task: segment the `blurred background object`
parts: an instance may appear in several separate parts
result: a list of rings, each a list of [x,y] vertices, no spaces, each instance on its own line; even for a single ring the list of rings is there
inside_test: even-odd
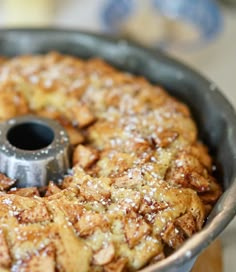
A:
[[[146,46],[165,49],[174,48],[190,50],[203,45],[216,37],[220,32],[222,25],[222,19],[220,10],[217,4],[214,0],[145,0],[132,0],[128,1],[124,0],[119,1],[113,0],[109,0],[105,6],[102,16],[104,28],[108,33],[115,33],[124,37],[138,42]]]
[[[215,82],[234,105],[236,107],[235,75],[236,67],[236,0],[223,0],[216,2],[216,0],[97,0],[1,0],[0,5],[0,27],[41,27],[49,26],[87,30],[97,32],[105,32],[135,40],[150,47],[158,47],[195,68]],[[224,249],[224,272],[235,272],[236,236],[236,218],[222,235],[222,242]]]

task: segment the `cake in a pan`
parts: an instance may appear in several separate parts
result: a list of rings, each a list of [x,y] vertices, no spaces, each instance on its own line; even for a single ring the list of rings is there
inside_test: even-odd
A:
[[[0,271],[73,271],[77,272],[94,271],[117,272],[138,270],[145,266],[159,261],[166,257],[186,240],[201,229],[208,214],[221,194],[221,188],[212,174],[213,163],[206,146],[198,139],[197,129],[187,106],[171,96],[159,86],[152,85],[144,78],[121,72],[99,59],[85,60],[53,52],[45,55],[21,56],[9,59],[2,58],[0,64],[0,118],[2,122],[16,116],[32,114],[57,120],[68,132],[73,153],[72,158],[73,166],[62,182],[50,181],[47,188],[14,188],[14,181],[1,173],[0,179]]]

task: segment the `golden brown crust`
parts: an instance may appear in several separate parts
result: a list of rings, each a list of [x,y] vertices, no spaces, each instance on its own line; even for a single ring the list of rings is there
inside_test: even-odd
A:
[[[39,272],[43,271],[54,272],[56,267],[55,258],[55,251],[54,246],[49,244],[45,248],[41,249],[36,253],[22,260],[17,262],[14,266],[13,271],[32,271]]]
[[[13,185],[14,185],[16,181],[12,179],[11,179],[3,174],[1,172],[0,175],[0,191],[3,191],[8,189]]]
[[[6,239],[5,237],[2,229],[0,229],[0,267],[8,268],[10,267],[12,262],[9,250]]]
[[[0,62],[0,121],[22,114],[31,113],[57,120],[63,125],[69,134],[74,153],[72,174],[66,177],[59,186],[50,182],[43,197],[39,196],[39,191],[35,188],[9,189],[15,182],[0,173],[0,255],[0,269],[12,269],[16,271],[100,271],[111,272],[134,271],[150,263],[155,263],[165,257],[165,247],[176,249],[189,237],[201,229],[207,214],[221,194],[221,188],[212,175],[212,161],[205,146],[197,140],[197,129],[187,106],[167,94],[162,88],[152,85],[143,78],[120,72],[98,58],[85,61],[56,53],[52,53],[42,56],[23,56]]]
[[[98,161],[98,152],[97,150],[90,147],[86,147],[83,145],[79,145],[74,149],[73,156],[73,165],[79,164],[78,165],[85,169],[90,167],[97,159]]]
[[[7,194],[13,194],[25,197],[30,197],[39,196],[39,192],[38,188],[34,187],[30,187],[32,188],[13,188],[7,192],[9,193]]]

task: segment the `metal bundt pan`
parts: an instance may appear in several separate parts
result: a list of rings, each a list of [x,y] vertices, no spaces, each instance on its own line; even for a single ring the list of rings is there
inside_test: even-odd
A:
[[[217,87],[195,71],[159,52],[148,50],[122,40],[108,38],[103,36],[74,31],[51,29],[20,29],[16,30],[0,30],[0,55],[14,56],[21,54],[28,54],[45,53],[51,50],[55,50],[64,53],[75,55],[83,58],[87,58],[95,56],[103,58],[120,69],[144,76],[152,82],[160,84],[166,88],[170,93],[186,102],[190,106],[193,115],[198,125],[201,139],[211,148],[211,153],[221,165],[223,170],[222,182],[224,187],[224,192],[222,196],[211,213],[202,231],[195,235],[186,242],[177,251],[167,258],[142,270],[144,272],[158,271],[179,272],[185,272],[190,271],[196,258],[204,248],[208,246],[224,229],[236,214],[236,115],[234,109],[219,91]]]

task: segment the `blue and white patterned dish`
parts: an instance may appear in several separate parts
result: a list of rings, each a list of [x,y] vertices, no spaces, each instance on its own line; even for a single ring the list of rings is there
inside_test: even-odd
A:
[[[221,12],[218,6],[214,0],[145,0],[150,2],[152,10],[167,17],[167,18],[181,21],[194,27],[198,32],[197,40],[180,43],[177,43],[163,40],[151,45],[154,47],[179,47],[191,49],[201,46],[212,40],[214,38],[220,33],[223,23]],[[101,15],[101,19],[104,32],[119,35],[120,25],[129,19],[137,11],[138,1],[136,0],[106,0]]]

